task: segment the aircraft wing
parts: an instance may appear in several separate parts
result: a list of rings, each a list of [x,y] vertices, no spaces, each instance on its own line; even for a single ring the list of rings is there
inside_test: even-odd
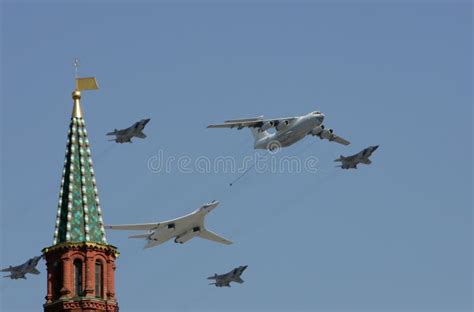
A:
[[[113,225],[106,225],[103,227],[107,229],[118,230],[123,230],[142,231],[146,231],[157,230],[160,228],[167,227],[168,225],[177,223],[184,219],[184,218],[190,216],[188,215],[185,216],[166,221],[153,223],[135,224]]]
[[[265,124],[269,124],[270,126],[269,128],[276,126],[278,123],[288,121],[286,122],[291,122],[298,117],[277,118],[273,119],[263,119],[263,116],[258,116],[260,117],[250,118],[238,119],[228,120],[221,124],[212,124],[206,127],[209,128],[232,128],[236,127],[239,129],[246,127],[253,128],[257,128],[261,127]]]
[[[333,139],[330,139],[330,141],[334,141],[340,144],[345,145],[349,145],[350,143],[350,142],[341,137],[340,137],[336,135],[334,135]]]
[[[330,141],[334,141],[340,144],[344,145],[348,145],[351,143],[350,142],[343,138],[335,134],[332,129],[324,129],[324,126],[321,126],[314,129],[310,132],[311,135],[320,137],[322,139],[326,139]]]
[[[32,274],[39,275],[40,273],[40,271],[35,268],[34,268],[29,272],[27,272]]]
[[[232,244],[232,242],[224,238],[219,236],[211,231],[205,229],[200,232],[199,232],[198,236],[202,238],[224,244],[228,245]]]
[[[329,131],[324,131],[319,135],[322,139],[326,139],[330,141],[334,141],[340,144],[345,145],[349,145],[350,143],[350,142],[341,137],[337,135],[333,132],[328,130]]]
[[[143,139],[147,138],[146,137],[146,135],[142,132],[140,132],[136,134],[133,136]]]
[[[373,162],[368,158],[364,159],[363,159],[359,162],[367,165],[369,165]]]
[[[142,230],[144,231],[157,229],[160,224],[161,223],[147,223],[143,224],[134,224],[114,225],[107,225],[103,226],[107,229],[118,230],[134,230],[138,231]]]
[[[244,280],[242,278],[238,277],[236,277],[235,279],[234,277],[234,282],[240,283],[240,284],[244,283]]]

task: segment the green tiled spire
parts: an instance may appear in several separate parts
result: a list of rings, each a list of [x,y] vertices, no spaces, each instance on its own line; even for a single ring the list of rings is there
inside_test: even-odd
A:
[[[93,166],[90,147],[84,120],[80,103],[81,92],[76,90],[73,94],[74,104],[73,112],[69,129],[65,159],[60,192],[53,245],[66,242],[93,242],[106,244],[106,240],[105,233]]]

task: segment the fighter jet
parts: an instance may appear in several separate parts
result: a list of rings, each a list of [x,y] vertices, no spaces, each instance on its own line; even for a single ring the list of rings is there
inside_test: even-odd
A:
[[[240,276],[244,272],[247,267],[248,266],[238,266],[240,267],[236,268],[229,272],[221,275],[215,274],[213,274],[215,275],[207,278],[211,280],[213,279],[216,281],[213,283],[208,284],[210,285],[214,285],[217,287],[231,287],[230,284],[232,282],[241,283],[239,284],[244,283],[244,279],[243,281]]]
[[[218,206],[219,202],[215,200],[202,206],[191,213],[179,218],[163,222],[142,224],[120,225],[108,225],[104,228],[116,230],[138,230],[148,231],[147,233],[129,236],[129,238],[142,238],[146,240],[146,244],[144,248],[150,248],[161,244],[173,238],[175,243],[183,244],[196,236],[205,239],[228,245],[233,243],[232,242],[206,229],[204,225],[204,220],[206,215]]]
[[[371,164],[371,160],[369,158],[372,154],[379,146],[377,145],[375,146],[369,146],[369,147],[354,155],[345,157],[341,155],[339,159],[333,160],[336,162],[341,162],[341,165],[335,167],[340,167],[343,169],[357,169],[357,165],[360,163],[368,165]]]
[[[326,129],[323,123],[325,115],[319,111],[315,111],[302,116],[284,118],[268,119],[264,119],[263,116],[252,118],[227,120],[222,124],[217,124],[209,125],[208,128],[235,128],[240,129],[247,127],[250,129],[254,138],[254,149],[265,149],[272,150],[289,146],[301,140],[307,135],[317,136],[321,139],[325,139],[349,146],[350,142],[336,135],[332,129]],[[275,128],[275,132],[271,133],[266,130]]]
[[[146,136],[143,132],[143,130],[147,124],[150,120],[149,118],[147,119],[143,119],[135,123],[130,127],[125,129],[120,130],[114,129],[114,131],[112,132],[107,133],[106,135],[114,135],[117,137],[114,139],[108,140],[110,141],[114,141],[118,143],[126,143],[124,142],[132,143],[131,138],[135,137],[143,139],[147,137]]]
[[[11,266],[8,268],[1,270],[0,271],[1,272],[9,272],[12,274],[3,277],[7,278],[9,277],[12,279],[26,279],[25,275],[29,273],[37,275],[41,273],[36,268],[36,267],[38,263],[43,256],[37,256],[39,257],[34,257],[30,259],[26,262],[18,266],[13,267]]]

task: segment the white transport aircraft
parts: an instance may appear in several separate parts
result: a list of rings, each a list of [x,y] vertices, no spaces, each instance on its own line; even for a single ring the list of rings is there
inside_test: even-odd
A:
[[[105,229],[122,230],[127,230],[148,231],[147,233],[129,236],[129,238],[143,238],[147,242],[144,248],[150,248],[161,244],[173,238],[175,243],[179,243],[182,244],[195,237],[206,239],[227,245],[232,244],[232,242],[206,229],[204,225],[205,216],[219,205],[219,202],[215,200],[202,206],[191,213],[182,217],[163,222],[142,224],[116,225],[106,225]]]
[[[271,150],[292,145],[302,139],[307,135],[317,136],[321,139],[325,139],[349,146],[350,142],[336,135],[332,129],[325,129],[323,122],[325,115],[318,111],[315,111],[302,116],[284,118],[268,119],[263,119],[263,116],[252,118],[227,120],[222,124],[217,124],[209,125],[208,128],[236,128],[240,130],[245,127],[250,128],[255,139],[254,146],[255,149],[267,149]],[[270,134],[267,130],[274,127],[275,132]]]

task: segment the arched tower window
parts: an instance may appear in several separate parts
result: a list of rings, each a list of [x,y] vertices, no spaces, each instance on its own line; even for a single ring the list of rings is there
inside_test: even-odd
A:
[[[74,295],[77,296],[81,296],[83,292],[83,264],[81,260],[77,259],[75,260],[74,261]]]
[[[96,261],[95,264],[95,296],[101,298],[103,298],[103,266],[101,261]]]
[[[59,299],[61,295],[60,291],[61,291],[63,284],[63,266],[61,261],[55,261],[53,265],[53,269],[52,280],[53,288],[52,290],[53,294],[53,299]]]

